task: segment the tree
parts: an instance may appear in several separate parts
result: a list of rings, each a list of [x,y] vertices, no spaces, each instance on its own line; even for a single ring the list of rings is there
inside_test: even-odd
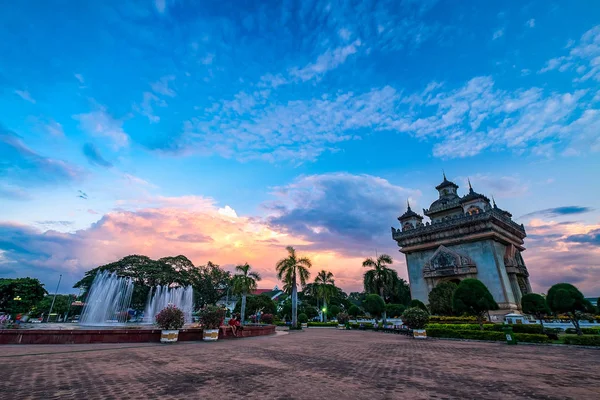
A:
[[[218,265],[208,261],[207,265],[196,267],[187,272],[189,284],[194,288],[194,302],[196,308],[202,308],[207,305],[213,305],[225,295],[232,284],[232,277],[230,272],[224,270]]]
[[[13,279],[4,278],[0,278],[0,310],[14,314],[21,313],[28,313],[38,302],[42,300],[47,293],[43,285],[38,279],[26,277]]]
[[[382,297],[376,294],[370,294],[365,297],[363,304],[364,309],[376,319],[378,319],[385,311],[385,303]]]
[[[247,263],[246,264],[235,266],[236,273],[233,278],[233,293],[242,296],[241,309],[241,324],[243,325],[245,320],[246,304],[246,300],[247,294],[257,288],[257,281],[261,280],[259,273],[251,270],[251,266]]]
[[[582,335],[583,334],[580,328],[579,321],[580,313],[590,311],[591,307],[591,303],[585,299],[582,293],[573,285],[566,283],[560,283],[552,286],[549,290],[546,300],[547,304],[552,311],[556,313],[562,313],[567,314],[570,320],[574,325],[578,335]]]
[[[475,316],[477,319],[481,330],[483,330],[483,323],[485,315],[490,310],[495,310],[499,308],[493,297],[485,285],[480,281],[476,279],[472,279],[468,278],[461,281],[454,293],[452,298],[453,310],[459,313],[466,313]]]
[[[385,306],[386,315],[392,317],[401,317],[406,308],[403,304],[392,304],[390,303]]]
[[[323,299],[323,307],[326,311],[321,314],[323,318],[323,322],[326,322],[327,318],[327,315],[331,315],[327,309],[327,303],[330,298],[337,293],[333,277],[333,273],[323,270],[317,274],[314,283],[317,287],[316,291],[318,298]]]
[[[544,330],[543,323],[543,318],[551,312],[548,306],[545,298],[539,294],[533,293],[528,293],[522,296],[521,302],[522,310],[524,313],[533,315],[539,320],[542,327],[542,331]]]
[[[429,311],[427,307],[424,303],[417,299],[412,299],[409,304],[408,308],[420,308],[420,309],[429,313]]]
[[[286,286],[290,288],[292,299],[292,326],[297,326],[297,314],[298,308],[297,283],[298,277],[302,286],[304,286],[310,275],[309,269],[312,265],[311,261],[306,257],[299,257],[296,253],[295,249],[291,246],[287,246],[286,249],[288,253],[287,257],[282,259],[277,262],[276,267],[278,278],[284,282],[284,289]]]
[[[411,299],[410,287],[408,283],[404,279],[396,277],[398,279],[395,279],[391,289],[384,291],[384,300],[388,299],[387,300],[391,303],[402,304],[406,306],[408,305]]]
[[[437,286],[433,288],[428,297],[429,303],[429,307],[432,314],[436,315],[449,316],[453,316],[452,303],[452,296],[457,287],[456,283],[450,282],[440,282]]]
[[[363,267],[372,268],[364,274],[364,287],[366,292],[379,294],[379,295],[383,300],[385,290],[388,290],[393,287],[398,280],[397,272],[394,270],[385,266],[393,263],[392,257],[386,254],[382,254],[376,259],[368,258],[363,261]],[[383,313],[383,318],[385,321],[385,310]]]
[[[246,303],[246,313],[250,315],[254,315],[259,311],[264,314],[274,314],[278,311],[275,303],[269,296],[265,294],[257,295],[248,295]],[[241,313],[241,302],[237,302],[233,312],[237,313]]]
[[[410,307],[405,310],[402,316],[403,323],[412,329],[420,330],[425,328],[429,320],[429,313],[422,309],[418,307]]]
[[[53,312],[59,315],[65,315],[69,311],[71,304],[75,299],[74,295],[57,295],[54,304],[52,308]],[[32,312],[32,316],[38,317],[43,314],[47,315],[50,309],[52,302],[54,298],[54,295],[46,295],[33,307]]]
[[[332,318],[336,317],[341,311],[341,309],[339,306],[335,305],[331,305],[327,310],[326,312],[329,317]]]
[[[349,307],[348,312],[349,315],[356,318],[361,312],[360,308],[356,305],[355,306],[354,304]]]
[[[358,306],[362,305],[363,302],[367,293],[363,292],[351,292],[348,296],[348,300],[353,304]]]

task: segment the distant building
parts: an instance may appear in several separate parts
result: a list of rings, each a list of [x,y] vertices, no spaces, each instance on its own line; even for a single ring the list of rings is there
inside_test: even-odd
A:
[[[407,211],[399,217],[401,229],[392,228],[392,236],[406,257],[412,297],[428,304],[428,293],[440,282],[451,281],[457,283],[466,278],[475,278],[481,280],[488,288],[501,309],[497,314],[504,314],[519,309],[522,295],[531,292],[528,272],[521,254],[525,250],[523,246],[526,235],[524,226],[513,221],[510,213],[499,208],[485,196],[474,191],[469,181],[469,192],[462,197],[458,193],[459,186],[448,180],[444,174],[443,182],[436,187],[440,197],[422,212],[429,218],[430,222],[423,223],[424,217],[413,211],[408,203]]]

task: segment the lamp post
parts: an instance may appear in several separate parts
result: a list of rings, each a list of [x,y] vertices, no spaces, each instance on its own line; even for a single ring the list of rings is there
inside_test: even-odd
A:
[[[51,304],[50,310],[47,318],[47,322],[49,322],[50,315],[52,311],[56,298],[60,283],[62,278],[62,274],[60,274],[59,277],[59,281],[58,281],[53,300]]]

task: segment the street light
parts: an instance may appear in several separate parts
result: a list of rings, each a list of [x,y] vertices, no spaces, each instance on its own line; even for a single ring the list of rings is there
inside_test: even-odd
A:
[[[17,296],[12,299],[15,301],[20,301],[23,299],[19,296]]]

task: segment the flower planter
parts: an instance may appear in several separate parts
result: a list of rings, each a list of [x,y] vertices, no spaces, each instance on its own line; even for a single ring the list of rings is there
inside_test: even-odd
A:
[[[203,332],[203,340],[206,341],[217,341],[218,339],[219,333],[219,329],[204,329]]]
[[[162,330],[161,333],[160,342],[163,343],[172,343],[177,342],[178,338],[179,330]]]
[[[345,330],[346,328],[347,327],[343,324],[338,324],[337,329],[340,330]]]
[[[303,329],[308,327],[308,323],[301,323],[301,328],[303,328]]]
[[[426,330],[424,329],[414,329],[413,332],[413,337],[416,339],[427,339]]]

